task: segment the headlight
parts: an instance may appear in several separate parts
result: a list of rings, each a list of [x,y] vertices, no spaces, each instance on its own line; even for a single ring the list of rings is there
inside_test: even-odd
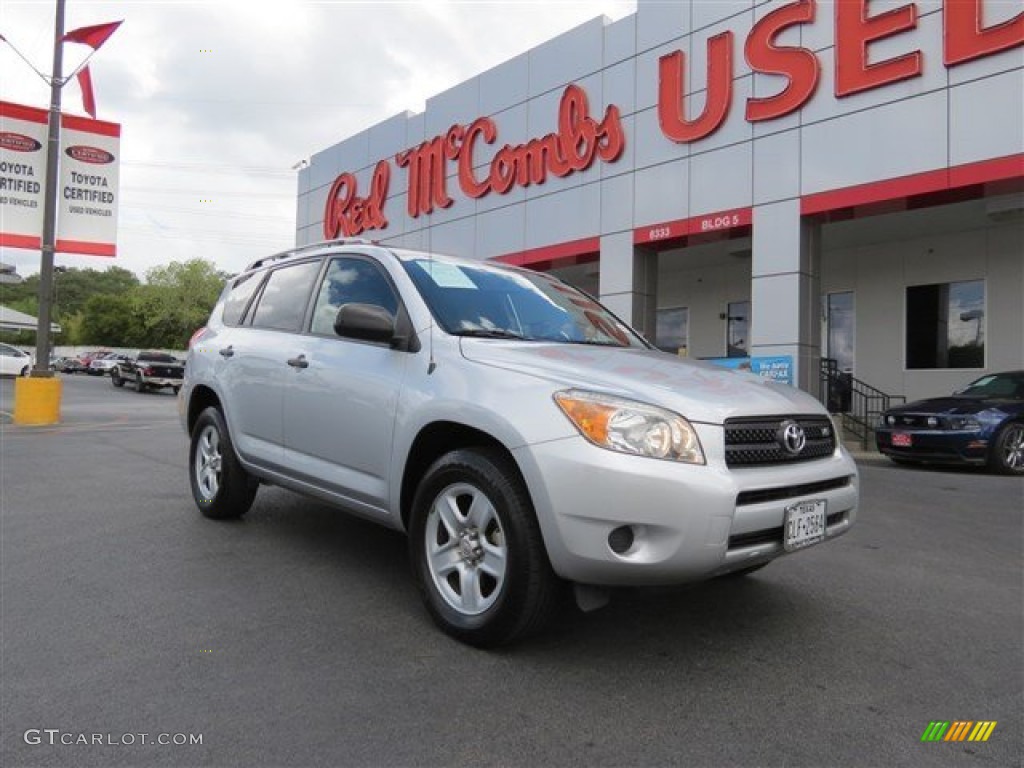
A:
[[[705,461],[697,434],[689,422],[682,416],[661,408],[612,396],[577,390],[557,392],[554,396],[555,401],[584,437],[594,444],[607,449],[630,454],[703,465]]]
[[[972,417],[958,417],[954,416],[949,418],[950,429],[962,431],[977,431],[981,429],[981,425],[979,421]]]

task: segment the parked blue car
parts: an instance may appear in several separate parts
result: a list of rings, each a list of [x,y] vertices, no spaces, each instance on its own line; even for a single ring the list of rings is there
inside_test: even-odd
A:
[[[988,465],[995,470],[1007,474],[1024,475],[1024,370],[984,375],[951,396],[917,401],[887,410],[882,416],[876,430],[876,443],[879,451],[898,463],[927,463]]]

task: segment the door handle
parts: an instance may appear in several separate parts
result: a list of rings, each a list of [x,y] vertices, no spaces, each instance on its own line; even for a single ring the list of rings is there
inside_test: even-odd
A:
[[[309,363],[304,354],[301,354],[296,357],[287,360],[288,365],[295,368],[304,369],[308,367]]]
[[[231,358],[234,354],[233,346],[229,345],[228,347],[219,349],[219,354],[225,358]]]

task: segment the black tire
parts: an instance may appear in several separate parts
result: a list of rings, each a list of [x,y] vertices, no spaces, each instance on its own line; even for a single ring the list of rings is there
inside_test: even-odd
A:
[[[111,374],[112,385],[117,388],[123,387],[124,383],[124,379],[120,375],[118,370],[114,369]]]
[[[146,386],[143,382],[142,378],[140,374],[136,374],[135,381],[135,385],[137,393],[145,393],[146,389]]]
[[[1024,476],[1024,422],[1011,422],[1002,427],[993,442],[989,459],[990,468],[1003,474]]]
[[[556,610],[564,593],[564,585],[551,568],[530,497],[513,461],[496,449],[475,448],[450,452],[434,462],[420,482],[413,503],[409,535],[410,553],[414,574],[426,606],[435,623],[448,634],[465,643],[482,648],[498,646],[541,629]],[[477,514],[469,514],[472,500],[478,503]],[[435,547],[437,558],[428,557],[428,547]],[[448,509],[448,520],[442,519],[441,509]],[[448,571],[446,576],[436,572],[442,568]]]
[[[211,406],[206,408],[200,415],[192,429],[189,456],[189,470],[190,485],[195,503],[203,515],[212,519],[232,519],[244,515],[251,506],[258,488],[258,482],[243,469],[236,456],[225,422],[219,409]]]
[[[30,370],[29,366],[25,366],[21,371],[19,375],[22,377],[26,377],[29,376]]]

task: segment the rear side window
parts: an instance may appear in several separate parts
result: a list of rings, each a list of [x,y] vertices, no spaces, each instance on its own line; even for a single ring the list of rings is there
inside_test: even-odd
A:
[[[252,325],[256,327],[297,332],[301,328],[310,293],[321,266],[320,260],[277,268],[270,273],[253,315]]]
[[[243,276],[234,283],[225,303],[223,314],[223,322],[227,325],[234,326],[240,324],[245,310],[256,290],[259,286],[264,273],[258,272]]]

